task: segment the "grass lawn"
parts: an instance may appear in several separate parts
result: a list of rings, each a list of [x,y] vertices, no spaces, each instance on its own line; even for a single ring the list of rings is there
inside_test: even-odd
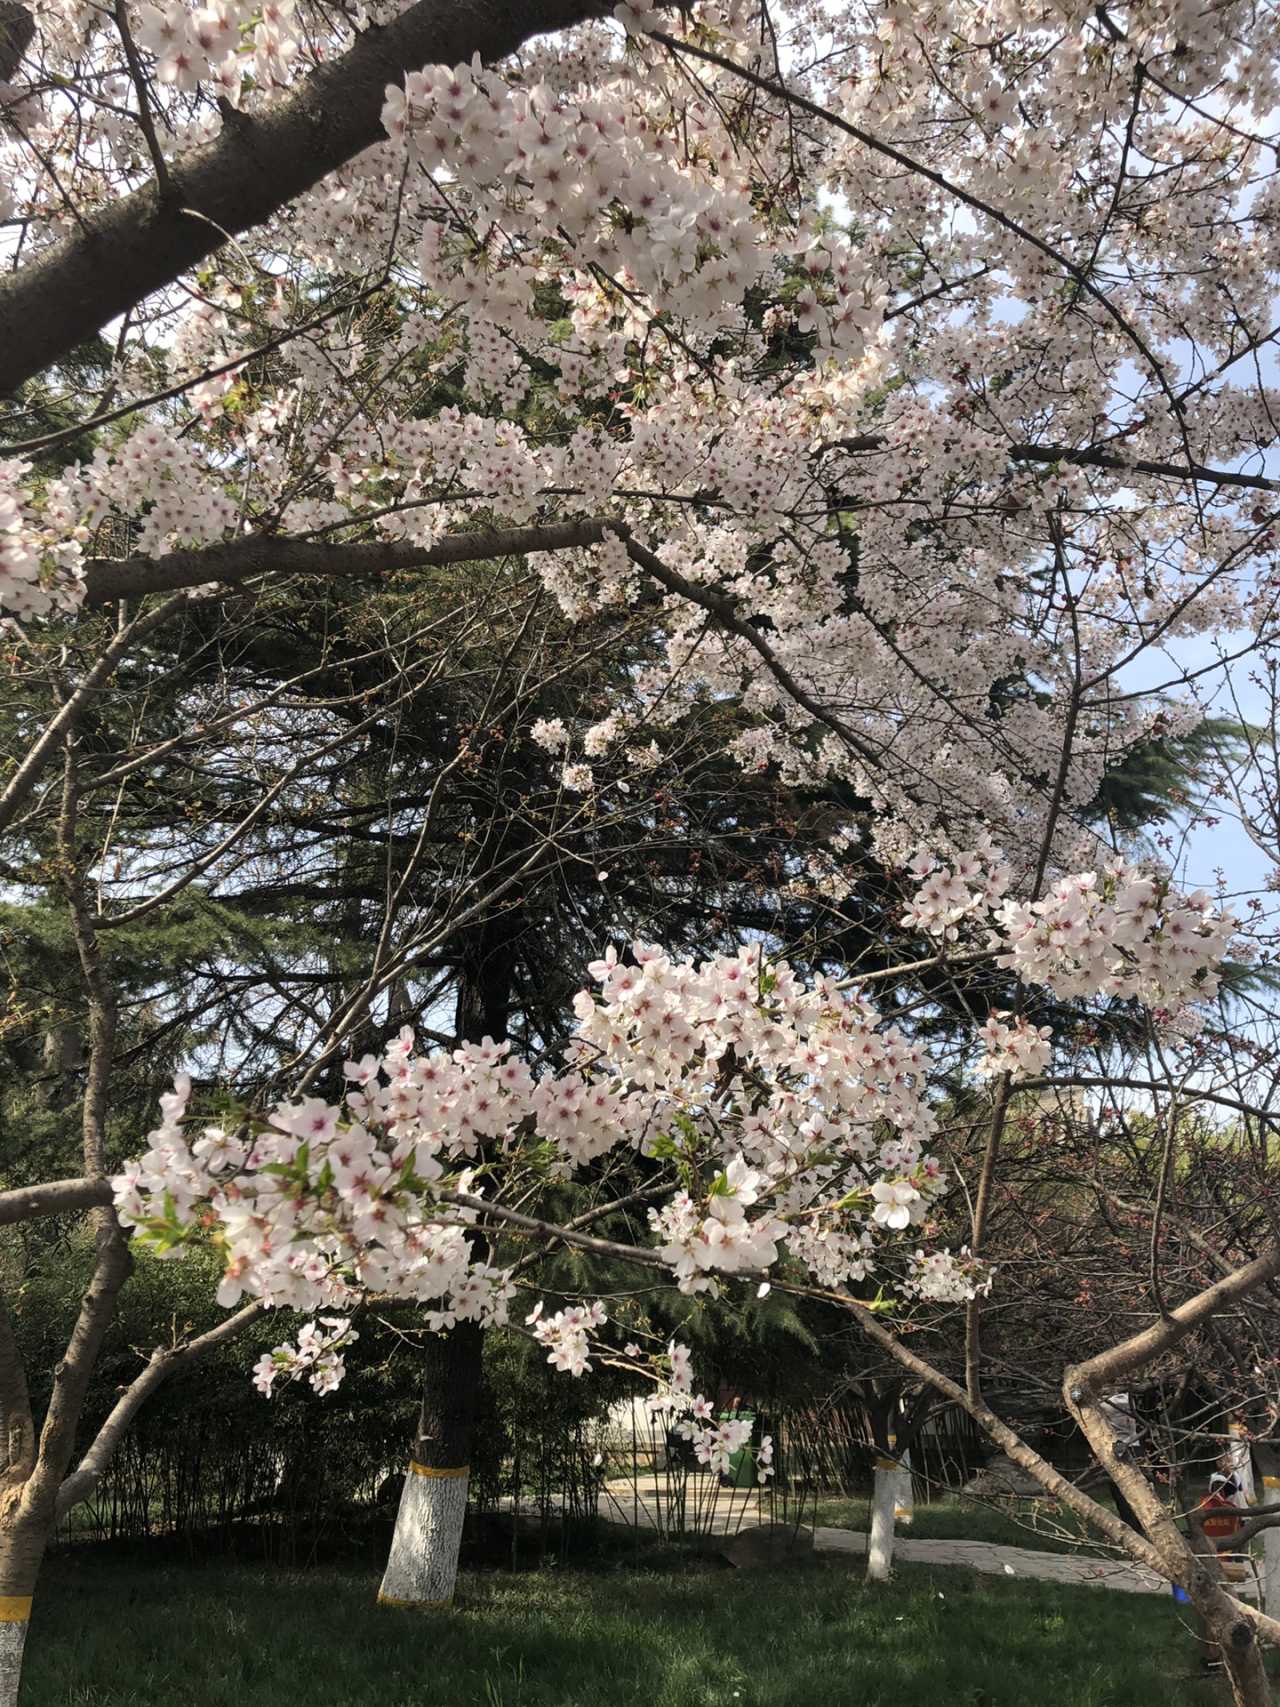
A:
[[[1013,1516],[989,1501],[954,1494],[916,1505],[912,1524],[899,1526],[898,1535],[915,1539],[965,1539],[1056,1552],[1086,1552],[1109,1551],[1084,1533],[1081,1521],[1068,1509],[1048,1500],[1020,1500]],[[804,1522],[816,1521],[818,1525],[868,1530],[870,1519],[869,1498],[828,1497],[817,1500],[815,1520],[805,1508]],[[1111,1510],[1109,1496],[1093,1494]]]
[[[817,1561],[774,1574],[735,1572],[699,1560],[639,1571],[614,1564],[589,1572],[551,1568],[519,1574],[470,1573],[461,1580],[459,1605],[447,1615],[379,1609],[372,1603],[377,1574],[365,1569],[268,1570],[258,1565],[161,1563],[87,1546],[51,1560],[41,1584],[30,1642],[23,1707],[399,1707],[809,1707],[816,1701],[847,1707],[1082,1707],[1212,1707],[1224,1698],[1192,1676],[1196,1657],[1170,1600],[908,1567],[887,1587],[867,1588],[844,1562]]]

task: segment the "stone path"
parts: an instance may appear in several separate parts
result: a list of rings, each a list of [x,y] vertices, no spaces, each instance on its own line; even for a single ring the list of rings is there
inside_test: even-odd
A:
[[[1100,1558],[1080,1553],[1059,1553],[979,1541],[915,1538],[900,1528],[895,1541],[894,1561],[935,1566],[958,1566],[993,1575],[1108,1588],[1119,1592],[1170,1595],[1169,1583],[1144,1567],[1112,1558]],[[728,1535],[769,1520],[752,1491],[718,1490],[699,1507],[691,1490],[688,1510],[698,1510],[701,1533]],[[660,1528],[656,1491],[624,1478],[605,1483],[600,1507],[601,1515],[614,1521]],[[815,1551],[864,1556],[867,1546],[867,1534],[843,1528],[821,1527],[815,1528]],[[1253,1599],[1259,1591],[1253,1578],[1232,1586],[1234,1594]]]

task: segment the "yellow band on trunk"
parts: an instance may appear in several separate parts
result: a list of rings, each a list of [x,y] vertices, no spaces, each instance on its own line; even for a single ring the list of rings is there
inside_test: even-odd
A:
[[[902,1468],[898,1461],[885,1457],[877,1457],[875,1464],[875,1468],[879,1470],[890,1471],[895,1471]]]
[[[1280,1476],[1270,1475],[1264,1475],[1262,1478],[1263,1486],[1270,1488],[1280,1488]]]
[[[0,1623],[24,1623],[29,1621],[32,1607],[32,1596],[0,1596]]]
[[[408,1609],[423,1610],[437,1610],[446,1608],[452,1604],[451,1600],[412,1600],[400,1599],[386,1595],[380,1592],[377,1598],[378,1604]]]
[[[453,1468],[436,1468],[424,1466],[411,1460],[409,1464],[409,1471],[417,1476],[436,1479],[466,1477],[469,1473],[469,1465]]]

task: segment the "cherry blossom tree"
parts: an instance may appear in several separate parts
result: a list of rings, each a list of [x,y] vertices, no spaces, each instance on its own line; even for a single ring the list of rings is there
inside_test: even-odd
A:
[[[927,1055],[881,1021],[864,992],[825,980],[810,990],[754,949],[696,967],[641,948],[634,968],[609,957],[594,968],[602,993],[578,1000],[579,1027],[562,1072],[537,1079],[503,1044],[418,1056],[406,1031],[383,1058],[347,1063],[350,1088],[342,1108],[312,1098],[279,1106],[235,1128],[207,1126],[193,1144],[182,1125],[188,1086],[181,1083],[145,1156],[114,1183],[119,1214],[160,1250],[177,1253],[215,1227],[227,1263],[220,1301],[232,1307],[247,1293],[272,1305],[325,1312],[298,1337],[262,1359],[255,1374],[262,1388],[305,1375],[320,1392],[339,1379],[353,1313],[365,1295],[412,1299],[437,1312],[438,1324],[505,1319],[512,1271],[475,1255],[467,1233],[476,1227],[566,1243],[666,1271],[680,1290],[694,1295],[745,1280],[836,1303],[907,1370],[960,1404],[1045,1487],[1126,1552],[1188,1588],[1226,1643],[1242,1694],[1258,1681],[1253,1623],[1269,1634],[1272,1621],[1233,1602],[1189,1546],[1140,1472],[1119,1458],[1101,1394],[1153,1362],[1224,1305],[1255,1292],[1278,1273],[1275,1245],[1155,1319],[1152,1326],[1066,1371],[1067,1401],[1098,1457],[1139,1513],[1145,1534],[1122,1523],[1036,1454],[981,1398],[928,1362],[884,1320],[899,1307],[979,1301],[994,1277],[970,1251],[918,1245],[945,1174],[934,1154]],[[676,1161],[686,1188],[649,1213],[655,1243],[629,1247],[533,1217],[502,1200],[508,1175],[524,1195],[529,1168],[581,1169],[619,1145]],[[685,1352],[674,1344],[659,1371],[659,1406],[673,1413],[713,1468],[742,1444],[695,1391]],[[637,1359],[637,1347],[601,1347],[607,1312],[600,1303],[527,1318],[556,1367],[581,1376],[597,1354]],[[1181,940],[1169,929],[1182,906],[1166,894],[1147,939],[1196,986],[1211,978],[1212,926]],[[448,1493],[427,1498],[409,1478],[396,1552],[433,1554],[436,1529],[456,1517]],[[1074,951],[1064,976],[1110,982],[1110,947],[1088,975]],[[1016,955],[1028,928],[1007,905],[1000,917]],[[475,1169],[486,1140],[501,1140],[502,1158]],[[1077,918],[1077,947],[1091,928]]]
[[[9,238],[0,301],[0,386],[11,394],[0,473],[0,599],[21,648],[64,643],[55,708],[29,727],[0,797],[0,831],[56,804],[89,1026],[84,1179],[65,1190],[101,1215],[101,1264],[79,1344],[85,1356],[127,1259],[119,1215],[178,1250],[204,1215],[227,1244],[226,1293],[324,1311],[397,1287],[445,1319],[491,1320],[509,1305],[507,1271],[474,1241],[595,1237],[515,1208],[508,1187],[531,1169],[570,1172],[624,1144],[688,1173],[634,1257],[695,1292],[734,1275],[829,1296],[899,1366],[967,1408],[998,1443],[1105,1531],[1104,1513],[1044,1464],[982,1401],[984,1258],[1013,1086],[1047,1074],[1060,1041],[1031,1006],[1037,989],[1091,1017],[1101,1003],[1145,1008],[1160,1071],[1127,1073],[1151,1092],[1227,1079],[1251,1119],[1261,1106],[1235,1041],[1204,1039],[1202,1016],[1235,927],[1225,909],[1101,832],[1091,808],[1125,753],[1201,725],[1225,664],[1268,670],[1275,637],[1274,284],[1274,20],[1253,0],[929,4],[606,6],[214,4],[36,1],[0,12],[0,215]],[[538,723],[566,795],[593,805],[662,757],[672,729],[728,703],[722,757],[838,802],[789,879],[837,905],[852,901],[851,852],[896,875],[907,893],[885,957],[895,979],[995,968],[1009,994],[980,1016],[967,1061],[992,1087],[965,1253],[918,1234],[940,1189],[931,1053],[902,1014],[882,1019],[857,971],[806,981],[757,945],[695,966],[656,950],[601,966],[568,1059],[540,1077],[496,1039],[439,1061],[403,1040],[368,1053],[345,1096],[316,1094],[308,1068],[336,1063],[350,1028],[331,1027],[289,1087],[189,1142],[183,1089],[113,1212],[105,1196],[103,1118],[116,1022],[88,895],[98,875],[76,843],[79,771],[66,760],[119,671],[288,587],[340,578],[354,587],[520,557],[572,623],[646,614],[654,642],[616,694]],[[1277,1272],[1270,1245],[1079,1363],[1066,1397],[1104,1468],[1124,1477],[1099,1399]],[[12,1695],[35,1568],[71,1451],[78,1351],[36,1457],[16,1375],[4,1398],[21,1544],[0,1567]],[[1116,1542],[1188,1588],[1224,1645],[1238,1702],[1265,1699],[1255,1637],[1277,1629],[1228,1597],[1146,1488]],[[859,1288],[882,1273],[887,1298],[964,1302],[963,1382],[920,1358]],[[1268,847],[1265,743],[1221,781],[1259,847]],[[328,1383],[351,1330],[320,1319],[279,1361]],[[553,1315],[540,1332],[570,1369],[602,1321]],[[714,1452],[678,1358],[665,1397]],[[379,944],[358,1013],[395,984],[395,952]]]

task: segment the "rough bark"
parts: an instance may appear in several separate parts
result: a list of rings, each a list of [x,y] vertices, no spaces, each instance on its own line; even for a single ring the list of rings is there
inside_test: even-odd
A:
[[[1271,1696],[1257,1633],[1226,1588],[1216,1552],[1192,1519],[1192,1539],[1185,1537],[1139,1467],[1118,1452],[1118,1438],[1103,1409],[1095,1384],[1081,1374],[1086,1366],[1068,1371],[1063,1387],[1068,1406],[1095,1455],[1135,1513],[1151,1543],[1159,1550],[1169,1579],[1180,1584],[1190,1597],[1209,1648],[1221,1655],[1235,1707],[1271,1707]]]
[[[109,1203],[113,1197],[109,1180],[80,1177],[0,1192],[0,1226],[102,1206]]]
[[[412,1461],[403,1487],[391,1549],[378,1596],[379,1604],[422,1611],[447,1609],[453,1599],[468,1496],[469,1472],[465,1467],[434,1473]]]
[[[390,1554],[378,1596],[380,1603],[427,1609],[443,1607],[452,1600],[466,1507],[473,1428],[480,1388],[483,1336],[476,1323],[461,1323],[446,1336],[429,1336],[424,1349],[423,1398],[418,1431],[400,1502]]]
[[[500,60],[537,34],[558,30],[610,13],[610,0],[420,0],[392,22],[364,30],[347,52],[313,70],[292,93],[262,114],[229,116],[216,141],[181,154],[168,165],[167,194],[155,182],[82,215],[78,228],[0,283],[0,395],[5,395],[242,232],[262,222],[383,136],[380,117],[387,86],[424,65]]]
[[[0,1707],[17,1707],[21,1685],[22,1667],[31,1603],[29,1597],[13,1601],[11,1608],[0,1602]]]
[[[1254,1625],[1224,1588],[1221,1570],[1207,1543],[1197,1554],[1197,1567],[1187,1587],[1197,1614],[1209,1658],[1221,1657],[1234,1707],[1272,1707],[1273,1697],[1266,1673],[1262,1651]]]

